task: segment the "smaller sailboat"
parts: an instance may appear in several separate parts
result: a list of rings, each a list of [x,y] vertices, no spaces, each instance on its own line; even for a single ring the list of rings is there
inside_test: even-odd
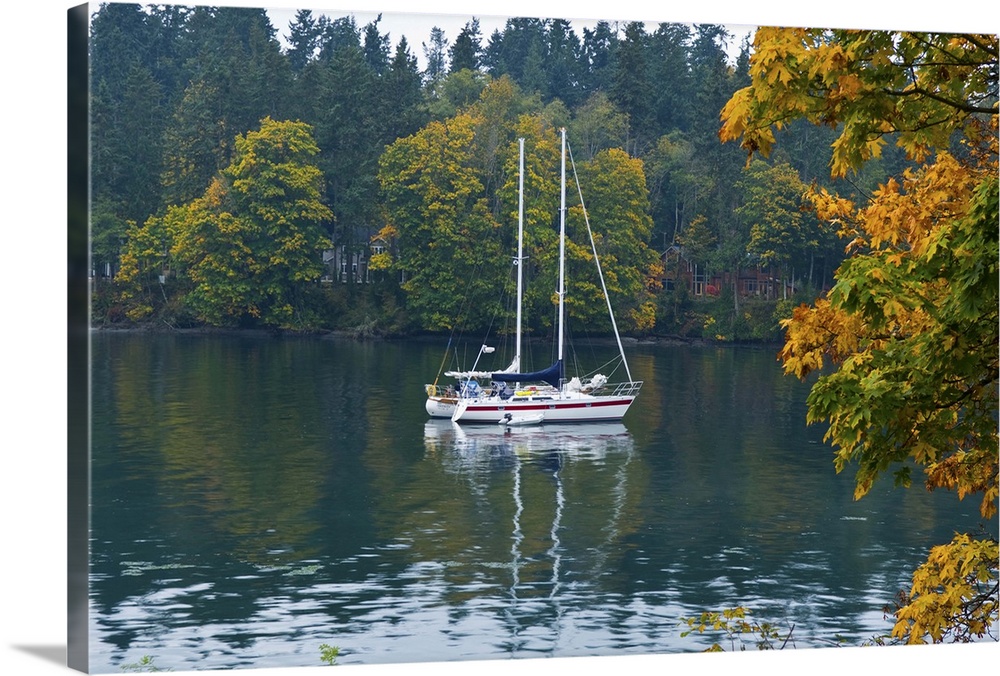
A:
[[[567,152],[566,131],[562,128],[561,193],[559,250],[557,358],[553,364],[542,370],[530,372],[520,372],[521,340],[523,237],[523,170],[524,140],[520,141],[520,191],[518,243],[517,319],[515,357],[504,371],[476,371],[475,364],[471,371],[445,373],[459,380],[456,387],[439,394],[435,386],[428,386],[427,412],[433,417],[448,417],[456,423],[490,423],[509,424],[516,420],[533,424],[571,422],[613,421],[622,419],[635,399],[642,385],[642,381],[633,381],[608,295],[592,234],[590,240],[619,353],[627,378],[625,382],[609,384],[607,377],[599,373],[583,381],[577,377],[566,379],[564,365],[566,209],[566,166]],[[488,388],[479,384],[480,380],[489,382]],[[480,356],[488,350],[485,346],[480,351]]]

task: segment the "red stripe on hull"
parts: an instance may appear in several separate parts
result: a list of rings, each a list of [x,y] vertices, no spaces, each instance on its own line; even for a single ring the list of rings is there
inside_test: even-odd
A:
[[[546,403],[525,405],[513,404],[500,406],[496,405],[482,406],[469,405],[465,410],[469,412],[505,412],[509,410],[523,411],[536,410],[542,411],[556,409],[594,408],[610,406],[626,406],[630,404],[631,400],[626,399],[604,402],[593,402],[555,403],[557,404]]]

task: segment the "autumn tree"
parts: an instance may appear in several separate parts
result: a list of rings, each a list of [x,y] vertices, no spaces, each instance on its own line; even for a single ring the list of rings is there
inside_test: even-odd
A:
[[[321,201],[323,177],[314,160],[318,151],[307,124],[263,119],[259,130],[235,137],[233,161],[210,184],[202,196],[186,204],[172,206],[161,216],[151,218],[140,228],[132,228],[119,282],[135,319],[152,311],[156,290],[149,277],[169,272],[175,279],[170,282],[172,292],[183,294],[183,302],[201,322],[218,326],[240,325],[297,328],[313,326],[318,318],[311,316],[307,297],[309,285],[321,276],[321,253],[329,244],[323,225],[333,215]]]
[[[389,146],[381,158],[379,176],[389,221],[398,234],[400,255],[396,264],[406,277],[403,286],[411,314],[422,329],[449,330],[468,318],[469,307],[477,314],[469,321],[478,322],[495,310],[500,277],[496,265],[507,257],[500,255],[497,233],[499,225],[493,216],[484,189],[484,177],[472,154],[477,118],[465,112],[444,122],[432,122],[414,135],[398,140]]]
[[[808,398],[808,421],[829,423],[827,439],[834,444],[836,470],[857,465],[855,497],[862,498],[882,475],[891,471],[898,485],[910,486],[912,467],[921,469],[926,488],[954,490],[959,498],[976,497],[984,520],[996,517],[998,493],[998,287],[997,36],[760,28],[755,37],[750,86],[737,92],[722,111],[722,140],[739,140],[747,151],[769,152],[777,131],[798,117],[839,130],[832,146],[831,174],[840,177],[877,157],[892,139],[917,166],[885,182],[866,203],[857,203],[817,189],[811,197],[819,217],[838,226],[851,254],[838,271],[834,288],[811,306],[800,306],[786,323],[786,343],[780,355],[786,372],[800,377],[821,370]],[[895,613],[894,639],[911,643],[971,640],[990,634],[998,619],[997,540],[989,534],[969,533],[933,548]]]

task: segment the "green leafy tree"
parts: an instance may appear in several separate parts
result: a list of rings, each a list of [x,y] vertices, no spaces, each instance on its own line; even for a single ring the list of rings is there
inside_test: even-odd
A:
[[[670,23],[661,23],[649,38],[648,47],[652,80],[658,84],[650,93],[656,121],[656,129],[660,135],[669,133],[674,130],[689,130],[692,118],[698,113],[693,107],[694,80],[688,61],[688,52],[692,29],[689,25]]]
[[[520,87],[530,93],[544,97],[548,89],[548,82],[545,67],[546,58],[544,38],[544,32],[527,43],[527,52],[521,64],[521,73],[517,81]]]
[[[441,81],[434,91],[434,95],[427,107],[431,118],[441,120],[449,118],[466,109],[478,101],[484,90],[490,83],[490,77],[477,71],[464,69],[459,71],[451,73]]]
[[[134,65],[125,77],[121,91],[116,94],[102,81],[91,101],[95,152],[91,155],[94,211],[101,216],[92,220],[93,264],[98,268],[117,261],[119,253],[117,243],[123,233],[119,225],[126,221],[142,221],[158,209],[161,197],[159,176],[162,159],[162,89],[145,66]]]
[[[325,60],[329,60],[335,52],[345,47],[356,48],[361,48],[361,33],[353,16],[342,17],[332,20],[324,15],[318,20],[317,25],[320,34],[319,41],[319,56]]]
[[[312,119],[317,143],[324,151],[317,161],[327,181],[325,193],[337,226],[331,232],[333,242],[351,253],[367,248],[369,234],[374,234],[378,220],[378,189],[377,176],[378,158],[385,142],[385,127],[377,73],[365,60],[360,42],[344,40],[341,46],[321,57],[314,82],[315,88],[308,95],[313,105]]]
[[[517,119],[514,136],[525,139],[524,215],[524,250],[528,260],[523,271],[525,288],[523,317],[528,332],[550,331],[554,325],[554,310],[556,283],[555,255],[558,245],[559,173],[561,141],[557,134],[557,124],[543,115],[527,113]],[[516,147],[512,145],[506,156],[502,203],[505,207],[503,223],[510,224],[506,250],[516,251],[515,226],[518,216],[518,161]]]
[[[124,297],[132,301],[133,317],[152,312],[149,289],[140,294],[150,275],[170,268],[186,306],[204,323],[220,326],[257,325],[283,328],[307,328],[318,320],[310,314],[307,296],[309,285],[321,276],[321,251],[329,245],[322,224],[332,216],[322,202],[322,176],[314,161],[318,151],[307,124],[263,119],[259,130],[236,137],[234,161],[213,181],[203,195],[187,204],[172,207],[161,217],[153,217],[141,228],[131,230],[128,250],[123,258]]]
[[[553,19],[548,26],[544,65],[546,81],[545,100],[559,99],[571,108],[576,108],[585,96],[578,85],[580,81],[581,44],[569,21],[562,19]]]
[[[225,166],[231,154],[233,133],[225,117],[218,112],[222,106],[222,92],[204,80],[193,81],[186,89],[184,95],[164,133],[164,155],[161,182],[163,190],[163,199],[166,204],[180,204],[191,200],[201,193],[213,175]]]
[[[736,191],[730,189],[739,180],[744,164],[737,147],[717,143],[718,126],[711,116],[703,112],[721,110],[733,93],[746,84],[746,73],[735,69],[729,62],[725,47],[731,36],[722,26],[708,24],[695,26],[689,58],[692,78],[696,83],[691,101],[697,114],[691,118],[690,137],[694,142],[697,154],[703,163],[707,172],[714,176],[718,187],[714,202],[718,212],[711,214],[715,220],[723,222],[737,205],[739,197]]]
[[[839,225],[852,253],[837,272],[834,288],[811,306],[800,306],[785,324],[787,341],[781,355],[786,372],[801,377],[827,367],[810,390],[808,421],[829,423],[827,439],[834,444],[837,471],[856,464],[855,497],[862,498],[882,475],[891,471],[897,484],[909,486],[914,468],[923,471],[926,488],[955,490],[959,498],[977,496],[983,519],[996,517],[998,494],[998,285],[998,248],[997,36],[788,29],[759,29],[750,66],[751,84],[734,95],[723,111],[722,140],[740,139],[745,150],[767,152],[773,144],[775,131],[798,116],[818,124],[839,125],[831,162],[832,175],[841,176],[879,155],[890,138],[919,166],[885,182],[864,205],[818,190],[811,197],[820,218]],[[897,609],[893,638],[910,643],[973,640],[991,632],[999,617],[997,541],[989,535],[957,534],[951,543],[934,547]]]
[[[584,104],[577,108],[575,117],[571,125],[572,138],[576,140],[575,146],[581,159],[590,160],[601,150],[612,148],[624,148],[628,138],[628,118],[609,98],[604,92],[595,92]]]
[[[502,287],[498,263],[508,258],[499,251],[498,223],[492,214],[485,193],[482,173],[472,154],[477,119],[470,113],[463,113],[444,122],[432,122],[413,136],[400,139],[388,147],[380,162],[380,179],[389,221],[399,234],[399,258],[396,264],[406,277],[403,287],[410,311],[419,328],[434,330],[450,329],[467,320],[469,327],[484,328],[497,309],[497,289]]]
[[[376,19],[365,26],[363,34],[364,35],[363,48],[366,63],[379,75],[384,74],[389,66],[390,44],[388,34],[382,34],[379,30],[378,25],[381,21],[383,15],[379,14]]]
[[[172,63],[162,45],[160,34],[166,30],[138,4],[103,4],[95,14],[91,25],[90,60],[92,83],[90,129],[93,146],[90,158],[93,211],[97,217],[92,220],[92,264],[98,270],[117,265],[120,241],[127,221],[143,221],[160,206],[159,172],[161,163],[164,111],[169,94],[162,80],[167,73],[164,63]]]
[[[165,128],[163,147],[165,151],[162,176],[164,205],[185,203],[200,195],[212,178],[231,161],[235,136],[255,128],[266,115],[283,120],[287,112],[292,75],[288,59],[283,55],[265,11],[261,9],[196,7],[187,18],[183,52],[188,54],[187,83]]]
[[[807,261],[819,246],[819,227],[813,214],[804,210],[807,188],[793,168],[786,164],[771,166],[759,160],[748,166],[739,185],[744,195],[743,203],[736,212],[749,232],[749,241],[746,245],[746,252],[763,268],[776,268],[787,280],[796,264]]]
[[[657,145],[644,158],[650,193],[651,210],[656,227],[657,241],[662,241],[664,247],[676,242],[679,236],[699,213],[699,205],[709,193],[715,183],[700,162],[694,144],[688,135],[678,130],[658,139]]]
[[[607,91],[611,89],[614,70],[613,66],[619,42],[616,32],[607,21],[599,21],[593,29],[584,28],[581,49],[581,60],[586,66],[581,76],[581,85],[584,95],[588,96],[598,91]]]
[[[584,203],[570,210],[568,217],[575,236],[572,250],[583,265],[573,272],[568,288],[569,315],[577,317],[591,327],[610,327],[603,296],[593,260],[592,249],[596,249],[611,301],[621,329],[640,332],[651,330],[655,322],[653,292],[658,289],[662,269],[658,253],[648,245],[653,226],[649,211],[648,191],[642,161],[628,156],[622,149],[608,149],[597,154],[592,161],[577,166]],[[586,220],[590,221],[594,242],[585,233],[587,225]]]
[[[704,215],[699,215],[692,219],[689,225],[678,238],[678,242],[683,246],[686,257],[697,265],[710,266],[714,253],[718,248],[718,239],[715,233],[709,226],[707,219]]]
[[[380,91],[382,103],[384,132],[382,137],[383,145],[390,143],[401,137],[414,133],[427,121],[417,59],[410,51],[406,38],[402,37],[398,43],[388,71],[381,81]]]
[[[496,79],[506,74],[521,86],[530,91],[542,91],[541,85],[544,79],[541,73],[542,61],[545,55],[544,46],[546,42],[546,21],[536,18],[519,17],[507,19],[503,31],[495,31],[491,37],[484,56],[484,64],[489,74]],[[530,59],[534,59],[534,73],[529,73],[526,78]],[[526,83],[528,79],[532,80],[530,90]]]
[[[646,244],[653,226],[648,210],[648,195],[641,160],[631,158],[619,148],[598,152],[592,161],[575,163],[584,201],[580,203],[580,192],[573,180],[572,165],[567,169],[566,316],[570,326],[583,331],[607,332],[611,330],[607,304],[594,260],[595,247],[619,328],[628,331],[648,331],[655,324],[655,312],[652,293],[661,274],[659,255]],[[547,228],[533,229],[530,251],[533,273],[531,305],[539,315],[543,327],[553,328],[555,319],[551,307],[556,301],[559,245],[558,236],[559,142],[551,128],[546,143],[549,166],[543,180],[548,180],[551,197],[543,203],[549,205]],[[594,243],[588,233],[588,219]]]

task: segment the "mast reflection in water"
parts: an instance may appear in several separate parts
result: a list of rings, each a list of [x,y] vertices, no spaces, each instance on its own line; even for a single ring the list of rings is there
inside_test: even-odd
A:
[[[458,426],[428,420],[420,395],[423,379],[441,360],[435,343],[96,333],[93,342],[92,544],[90,646],[93,672],[115,673],[149,655],[162,670],[321,665],[321,644],[340,647],[339,664],[701,651],[718,637],[681,635],[682,618],[740,605],[778,626],[794,625],[797,648],[829,646],[843,637],[852,645],[892,628],[882,614],[931,546],[978,527],[977,505],[949,494],[879,485],[862,501],[854,502],[851,472],[835,474],[821,428],[804,426],[807,385],[782,377],[771,350],[636,346],[629,350],[633,373],[647,384],[622,425]]]

